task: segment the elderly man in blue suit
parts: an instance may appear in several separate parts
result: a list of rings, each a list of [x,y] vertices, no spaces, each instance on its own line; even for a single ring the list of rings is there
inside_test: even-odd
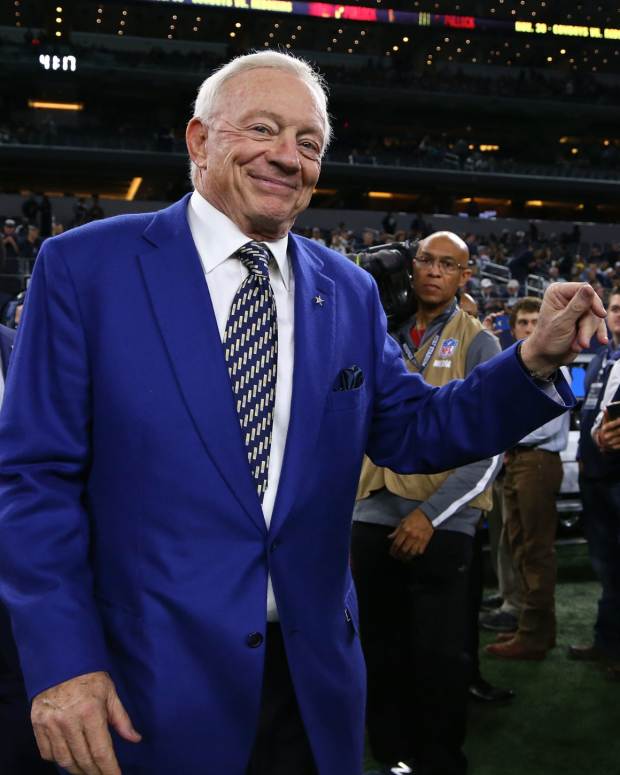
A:
[[[0,558],[2,594],[10,609],[41,754],[73,773],[191,775],[358,775],[362,763],[365,684],[355,596],[348,565],[351,513],[364,452],[380,465],[404,472],[442,470],[497,453],[572,404],[572,395],[554,369],[587,342],[605,313],[588,285],[554,285],[542,311],[539,334],[475,370],[468,379],[436,390],[408,372],[387,330],[377,290],[370,276],[340,255],[289,232],[295,218],[310,202],[330,133],[325,92],[318,76],[304,62],[271,51],[237,58],[204,82],[186,132],[195,192],[162,212],[98,221],[45,242],[35,268],[18,337],[0,427]]]

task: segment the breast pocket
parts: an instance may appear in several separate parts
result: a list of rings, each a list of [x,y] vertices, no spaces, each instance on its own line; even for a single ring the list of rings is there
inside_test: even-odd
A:
[[[329,392],[327,403],[326,410],[330,412],[350,411],[358,410],[363,406],[365,394],[365,384],[359,387],[351,390],[333,390]]]

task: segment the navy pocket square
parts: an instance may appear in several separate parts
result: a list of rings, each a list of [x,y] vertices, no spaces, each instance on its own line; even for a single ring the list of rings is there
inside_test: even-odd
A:
[[[353,365],[344,369],[339,373],[333,388],[334,391],[344,391],[353,390],[360,387],[364,381],[364,375],[361,369],[357,365]]]

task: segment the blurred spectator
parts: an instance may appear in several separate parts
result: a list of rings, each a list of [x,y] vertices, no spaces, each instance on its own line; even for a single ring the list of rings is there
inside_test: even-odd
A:
[[[504,300],[505,307],[510,308],[514,306],[522,295],[519,282],[515,278],[509,280],[506,286],[506,294]]]
[[[396,218],[393,213],[389,212],[384,216],[381,222],[382,226],[384,232],[390,235],[394,235],[397,229],[397,222]]]
[[[339,230],[336,230],[332,232],[330,243],[330,248],[342,254],[346,254],[352,249],[349,244],[349,241],[346,235]]]
[[[9,218],[4,221],[2,239],[6,259],[7,258],[15,258],[19,257],[20,251],[16,231],[16,223],[13,219]]]
[[[355,251],[360,252],[368,249],[378,244],[379,244],[377,237],[378,235],[376,230],[368,227],[363,230],[361,240],[355,243]]]
[[[91,205],[88,209],[87,214],[87,220],[90,221],[97,220],[101,219],[105,217],[104,211],[99,202],[99,194],[92,194],[92,201]]]
[[[311,234],[311,239],[316,242],[324,246],[326,243],[322,236],[321,229],[318,227],[313,227]]]
[[[478,298],[478,302],[481,310],[484,314],[503,309],[503,305],[496,286],[490,278],[483,278],[480,283],[480,288]]]
[[[460,295],[459,305],[462,310],[474,318],[478,318],[478,305],[476,301],[471,294],[464,292]]]
[[[88,209],[87,209],[84,197],[78,197],[73,207],[73,220],[71,225],[74,227],[81,225],[87,221],[87,217]]]
[[[27,223],[37,223],[39,211],[39,204],[36,199],[34,193],[28,191],[28,194],[22,203],[22,213]]]
[[[3,321],[8,327],[13,329],[17,328],[20,320],[25,298],[25,291],[21,291],[16,297],[11,299],[4,307],[2,311],[3,317]]]
[[[27,274],[31,269],[31,263],[35,260],[41,245],[40,232],[39,227],[33,224],[27,226],[25,238],[19,241],[19,246],[21,267],[20,271]]]
[[[39,205],[39,223],[41,236],[43,240],[52,235],[53,218],[52,211],[52,206],[50,201],[46,194],[42,193],[40,196]]]
[[[517,256],[511,260],[508,264],[512,277],[516,279],[521,284],[525,283],[528,274],[535,270],[536,263],[534,253],[530,248],[527,248]]]

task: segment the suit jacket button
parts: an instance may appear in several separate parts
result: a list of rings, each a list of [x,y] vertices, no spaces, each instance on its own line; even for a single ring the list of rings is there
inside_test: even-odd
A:
[[[264,639],[262,634],[258,632],[253,632],[248,635],[246,639],[247,645],[251,648],[257,648],[262,644]]]

